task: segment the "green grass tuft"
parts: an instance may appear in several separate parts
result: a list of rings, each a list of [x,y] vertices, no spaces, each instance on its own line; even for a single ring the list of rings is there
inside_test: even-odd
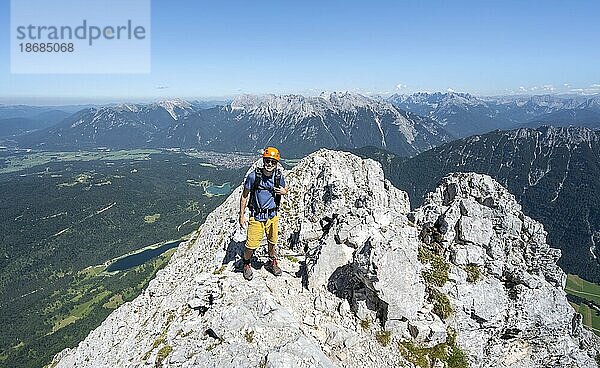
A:
[[[431,298],[434,305],[433,312],[443,319],[446,319],[452,314],[453,310],[448,297],[444,294],[436,290],[431,290]]]
[[[450,266],[443,257],[432,250],[423,245],[418,248],[418,258],[421,263],[425,264],[430,263],[430,268],[422,272],[422,276],[427,284],[441,287],[448,281],[449,277],[448,275]]]
[[[415,344],[411,341],[403,341],[398,343],[398,347],[403,358],[407,360],[416,366],[422,368],[430,368],[435,361],[442,362],[446,368],[468,368],[468,361],[464,353],[456,345],[456,334],[449,328],[447,336],[446,342],[442,343],[430,348],[422,347]]]
[[[430,358],[428,353],[428,349],[420,347],[416,345],[411,341],[403,341],[398,343],[399,350],[404,359],[405,359],[413,364],[418,367],[425,368],[430,368]]]
[[[465,267],[465,271],[467,272],[467,281],[471,283],[475,283],[477,281],[481,278],[481,272],[479,266],[474,264],[470,264]]]
[[[458,347],[454,346],[452,349],[450,356],[448,358],[448,368],[468,368],[468,360],[463,352]]]
[[[297,258],[291,255],[284,255],[284,259],[285,258],[290,261],[294,263],[298,263],[300,261]]]
[[[364,319],[360,321],[360,324],[363,330],[368,330],[371,324],[371,320],[369,319]]]
[[[381,331],[377,331],[376,335],[376,339],[381,345],[385,347],[388,346],[391,340],[391,335],[392,335],[391,331],[383,330]]]
[[[174,349],[169,345],[167,345],[162,348],[159,351],[156,358],[155,366],[158,367],[162,366],[162,363],[166,358],[172,351]]]
[[[254,331],[246,331],[245,334],[245,338],[248,343],[252,343],[254,339]]]
[[[222,265],[221,267],[214,271],[213,272],[214,275],[219,275],[223,273],[226,268],[226,265]]]

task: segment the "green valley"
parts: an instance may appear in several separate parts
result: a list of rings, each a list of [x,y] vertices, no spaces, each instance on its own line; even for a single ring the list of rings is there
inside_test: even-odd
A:
[[[204,220],[241,181],[247,169],[248,159],[219,155],[219,160],[209,161],[210,153],[191,155],[184,152],[155,150],[101,151],[89,152],[0,152],[0,235],[0,326],[0,367],[39,367],[48,363],[53,355],[67,347],[73,347],[105,319],[112,310],[140,294],[159,269],[165,266],[176,249],[170,249],[142,264],[122,271],[105,272],[111,261],[151,245],[190,237]],[[215,192],[206,188],[219,188]]]
[[[565,290],[567,292],[570,303],[583,317],[583,324],[588,327],[595,333],[600,336],[600,285],[592,283],[582,279],[576,275],[568,274]]]

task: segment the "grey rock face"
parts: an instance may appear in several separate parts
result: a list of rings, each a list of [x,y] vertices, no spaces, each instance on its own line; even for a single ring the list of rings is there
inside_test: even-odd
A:
[[[524,215],[512,195],[489,177],[470,173],[448,175],[434,193],[429,194],[422,208],[416,211],[417,223],[423,226],[430,224],[445,224],[441,230],[458,228],[458,232],[441,237],[440,244],[449,256],[451,280],[440,289],[449,296],[455,314],[447,321],[458,333],[457,340],[469,355],[471,366],[490,367],[563,367],[568,366],[595,367],[592,350],[597,349],[597,338],[589,332],[581,329],[580,316],[568,305],[563,288],[567,276],[555,265],[561,251],[550,248],[545,242],[546,234],[541,225]],[[475,266],[481,274],[481,280],[469,282],[463,268],[468,265]],[[596,346],[588,350],[581,346]]]
[[[580,319],[567,302],[562,288],[566,276],[555,263],[560,253],[548,247],[542,226],[522,214],[513,196],[489,177],[475,174],[458,174],[447,177],[419,210],[410,214],[408,196],[385,180],[380,165],[347,153],[321,150],[303,160],[285,176],[290,194],[283,201],[280,226],[280,264],[284,275],[276,278],[263,269],[255,269],[255,279],[246,283],[238,269],[243,240],[236,221],[240,187],[200,226],[196,239],[180,245],[171,260],[139,297],[117,309],[76,348],[63,351],[54,358],[58,367],[138,367],[151,365],[177,367],[382,367],[415,366],[400,350],[398,343],[408,341],[425,348],[448,342],[452,331],[456,331],[456,341],[472,367],[592,367],[600,345],[597,337],[582,328]],[[448,280],[439,284],[424,275],[445,268]],[[444,315],[439,311],[439,295],[446,297],[453,312]],[[437,249],[437,263],[424,261],[423,249]],[[256,266],[265,260],[265,245],[259,249]],[[443,367],[447,363],[431,359],[432,366]],[[473,270],[480,271],[474,282]]]

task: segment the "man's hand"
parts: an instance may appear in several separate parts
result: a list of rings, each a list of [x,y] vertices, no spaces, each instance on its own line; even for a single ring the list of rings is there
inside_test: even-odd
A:
[[[239,223],[241,227],[242,228],[246,228],[247,222],[247,221],[243,213],[239,215]]]
[[[274,187],[274,192],[279,195],[286,195],[288,192],[287,188],[285,187]]]

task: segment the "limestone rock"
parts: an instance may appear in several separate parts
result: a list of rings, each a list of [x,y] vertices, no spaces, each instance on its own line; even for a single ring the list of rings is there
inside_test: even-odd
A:
[[[565,275],[555,263],[561,252],[548,246],[542,225],[524,215],[514,197],[488,176],[469,173],[447,175],[433,193],[429,194],[423,206],[415,212],[417,224],[456,223],[459,230],[454,239],[445,237],[448,247],[451,279],[441,290],[447,293],[454,312],[448,323],[458,333],[457,340],[468,354],[471,367],[562,367],[566,366],[595,367],[594,357],[598,349],[598,338],[590,332],[581,330],[580,317],[567,302],[563,290]],[[463,267],[468,264],[476,265],[481,277],[475,282],[468,282]],[[581,346],[595,346],[590,351]],[[446,214],[452,214],[448,220]]]
[[[476,218],[468,216],[462,216],[459,222],[459,239],[463,241],[483,246],[488,246],[492,233],[492,223],[490,219],[482,218]]]

